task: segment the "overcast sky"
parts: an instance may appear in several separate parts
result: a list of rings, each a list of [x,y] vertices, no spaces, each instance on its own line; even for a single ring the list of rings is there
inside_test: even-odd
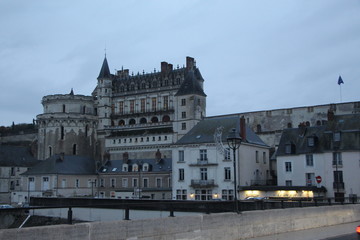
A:
[[[95,1],[2,0],[0,4],[0,125],[8,126],[12,123],[29,123],[43,111],[41,101],[43,96],[53,94],[68,94],[73,87],[75,94],[90,95],[95,86],[104,56],[105,47],[111,72],[115,74],[115,69],[127,68],[134,74],[159,70],[161,60],[183,67],[186,56],[194,57],[205,81],[204,85],[207,96],[207,116],[254,111],[344,102],[359,101],[360,77],[360,0],[232,0],[173,0]],[[342,99],[340,99],[340,88],[337,81],[340,74],[344,82],[341,86]]]

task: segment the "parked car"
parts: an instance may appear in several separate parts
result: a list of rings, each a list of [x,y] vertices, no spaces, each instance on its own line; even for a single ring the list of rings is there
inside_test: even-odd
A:
[[[14,208],[14,207],[8,204],[0,204],[0,209],[10,208]]]

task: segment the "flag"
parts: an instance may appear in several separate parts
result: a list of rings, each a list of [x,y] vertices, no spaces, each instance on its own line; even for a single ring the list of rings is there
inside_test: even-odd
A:
[[[338,81],[338,85],[344,84],[343,80],[342,80],[341,76],[339,76]]]

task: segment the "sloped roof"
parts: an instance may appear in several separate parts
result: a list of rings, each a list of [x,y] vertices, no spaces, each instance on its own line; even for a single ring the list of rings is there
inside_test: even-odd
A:
[[[53,156],[43,161],[41,161],[26,172],[22,175],[29,175],[52,174],[75,175],[90,175],[96,173],[95,168],[95,161],[91,158],[74,155],[64,155],[63,157],[60,155],[53,155]]]
[[[134,164],[138,164],[142,165],[145,163],[149,164],[149,171],[147,172],[162,172],[171,171],[172,163],[172,159],[170,158],[163,158],[158,162],[157,163],[155,159],[138,159],[134,160],[130,159],[127,162],[129,169],[130,170],[126,172],[132,172],[132,170],[131,166]],[[100,168],[99,173],[104,173],[102,174],[109,173],[116,173],[123,172],[122,168],[124,161],[122,160],[109,160],[105,165]]]
[[[194,127],[176,143],[177,145],[186,144],[215,143],[214,136],[215,132],[218,128],[222,128],[222,141],[225,145],[227,141],[226,139],[230,131],[234,128],[239,132],[240,125],[240,121],[239,117],[235,116],[222,116],[216,117],[206,118],[200,122]],[[244,142],[264,146],[268,146],[246,125],[246,139],[242,141]]]
[[[31,148],[22,146],[4,145],[0,144],[0,167],[30,167],[37,163],[38,161],[31,153],[30,149]]]
[[[105,78],[106,78],[110,79],[111,77],[111,76],[108,64],[106,57],[105,56],[103,63],[99,74],[98,79]]]
[[[192,94],[194,94],[202,96],[206,96],[196,77],[194,73],[194,70],[191,69],[186,73],[185,78],[178,91],[175,95],[176,96],[182,96]],[[198,76],[202,78],[200,79],[203,80],[201,75],[199,71],[196,72],[198,72]]]
[[[320,153],[332,151],[341,151],[360,150],[360,114],[351,114],[347,115],[339,115],[334,117],[334,120],[328,121],[326,125],[322,126],[307,127],[305,126],[302,128],[284,129],[281,137],[277,151],[277,156],[289,155],[290,154],[285,152],[287,144],[292,144],[294,147],[292,154]],[[308,146],[308,137],[315,137],[315,146]],[[340,141],[336,142],[333,139],[333,133],[340,132]]]

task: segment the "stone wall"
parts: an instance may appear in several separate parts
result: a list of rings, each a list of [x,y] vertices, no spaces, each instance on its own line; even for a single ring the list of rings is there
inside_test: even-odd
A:
[[[86,239],[90,240],[97,239],[179,239],[243,239],[287,232],[352,222],[360,220],[360,205],[340,205],[338,206],[314,207],[256,211],[243,212],[242,214],[226,213],[180,217],[175,217],[147,220],[101,222],[84,223],[72,225],[62,225],[43,227],[36,227],[20,229],[10,229],[0,231],[0,239],[15,239],[19,240],[26,239],[43,240],[51,238],[52,240],[63,239]]]

